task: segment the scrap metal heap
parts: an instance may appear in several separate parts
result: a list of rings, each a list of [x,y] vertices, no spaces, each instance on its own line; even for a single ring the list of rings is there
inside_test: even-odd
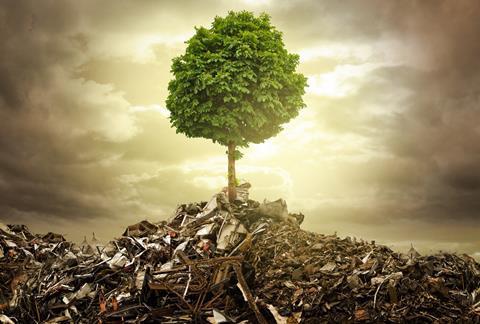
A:
[[[128,227],[120,238],[94,248],[85,245],[77,246],[57,234],[34,235],[23,225],[0,226],[0,323],[187,323],[313,323],[344,322],[439,323],[480,322],[480,265],[467,255],[445,254],[421,256],[412,248],[407,255],[397,253],[384,246],[369,242],[310,232],[300,229],[303,214],[289,214],[284,200],[259,203],[248,199],[249,184],[238,186],[238,199],[230,205],[223,191],[207,202],[180,205],[170,220],[154,224],[144,221]]]

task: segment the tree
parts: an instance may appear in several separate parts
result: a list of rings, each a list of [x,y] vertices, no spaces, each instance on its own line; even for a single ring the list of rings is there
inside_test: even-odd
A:
[[[307,80],[302,74],[295,72],[300,56],[288,53],[282,39],[282,33],[273,26],[267,14],[262,14],[257,17],[249,11],[228,12],[226,17],[215,17],[210,29],[195,27],[196,33],[186,42],[187,46],[185,53],[173,59],[171,70],[174,77],[168,84],[169,94],[165,104],[170,112],[170,121],[177,131],[189,137],[203,137],[228,147],[228,194],[230,202],[236,198],[235,160],[241,156],[238,148],[247,147],[249,143],[260,143],[280,132],[283,124],[298,115],[299,109],[305,106],[302,96],[304,94]]]

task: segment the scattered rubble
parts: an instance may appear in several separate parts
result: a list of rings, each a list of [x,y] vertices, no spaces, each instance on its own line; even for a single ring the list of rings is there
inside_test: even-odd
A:
[[[443,254],[422,256],[413,248],[405,255],[395,252],[384,246],[359,240],[309,232],[301,229],[303,214],[289,214],[285,200],[259,203],[248,199],[248,183],[238,187],[238,200],[230,204],[222,191],[207,202],[180,205],[169,220],[154,224],[147,221],[128,226],[121,237],[103,246],[93,239],[93,246],[85,241],[78,247],[58,234],[34,235],[23,225],[0,225],[0,323],[189,323],[325,323],[336,322],[439,323],[480,323],[480,265],[467,255]]]

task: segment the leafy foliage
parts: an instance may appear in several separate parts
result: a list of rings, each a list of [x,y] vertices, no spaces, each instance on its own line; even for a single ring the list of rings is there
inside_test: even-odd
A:
[[[195,35],[187,43],[186,53],[173,59],[172,70],[174,77],[168,85],[169,93],[166,103],[170,113],[171,124],[176,127],[177,131],[185,134],[189,137],[204,137],[224,145],[232,141],[235,145],[244,147],[251,143],[260,143],[281,131],[281,125],[297,115],[300,108],[305,106],[302,98],[307,79],[301,74],[294,72],[300,60],[298,55],[288,53],[282,40],[282,34],[271,25],[269,16],[265,14],[256,17],[250,12],[230,12],[226,17],[216,17],[210,29],[202,27],[196,29]]]

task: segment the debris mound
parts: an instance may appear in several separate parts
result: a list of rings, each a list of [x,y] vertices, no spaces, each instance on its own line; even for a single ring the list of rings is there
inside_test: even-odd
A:
[[[421,256],[412,248],[406,256],[372,242],[309,232],[299,228],[304,215],[288,213],[285,200],[257,202],[248,198],[249,183],[238,187],[238,199],[233,203],[229,203],[224,192],[215,195],[209,202],[181,204],[168,221],[153,223],[144,220],[127,228],[121,237],[103,245],[96,243],[93,248],[84,241],[79,247],[54,232],[44,235],[32,234],[25,225],[0,225],[0,323],[215,323],[379,323],[480,323],[480,265],[467,255],[445,254]]]

